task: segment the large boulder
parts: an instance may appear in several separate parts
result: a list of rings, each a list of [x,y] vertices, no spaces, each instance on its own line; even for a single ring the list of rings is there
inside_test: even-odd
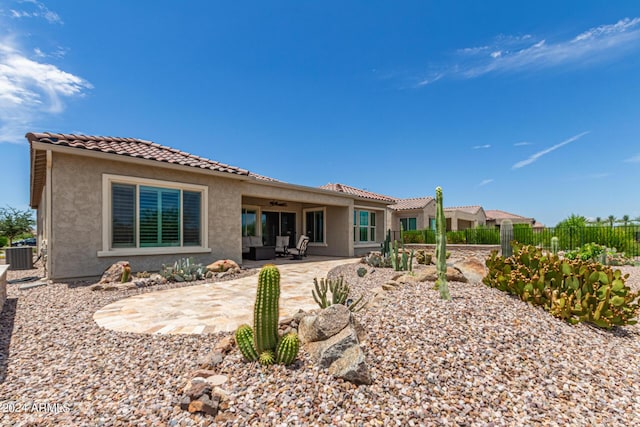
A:
[[[437,267],[432,265],[433,266],[428,266],[423,270],[420,271],[416,276],[418,281],[423,282],[427,281],[431,282],[435,282],[438,276]],[[447,266],[447,280],[454,282],[461,282],[466,283],[467,281],[466,277],[462,273],[462,272],[455,267]]]
[[[337,334],[323,341],[312,342],[307,345],[307,350],[310,355],[321,367],[325,368],[329,367],[332,363],[340,358],[344,352],[350,348],[355,346],[359,347],[359,342],[357,333],[353,327],[346,327]]]
[[[335,335],[342,330],[349,324],[351,317],[351,311],[345,305],[339,304],[334,304],[315,315],[310,315],[303,317],[300,321],[298,328],[298,333],[302,344],[325,340]]]
[[[364,328],[355,318],[352,312],[346,307],[342,305],[333,305],[315,314],[310,314],[300,319],[299,332],[301,339],[314,362],[324,368],[329,368],[329,373],[336,377],[358,384],[370,384],[371,380],[361,344],[367,338]]]
[[[128,282],[132,280],[131,275],[131,269],[129,261],[119,261],[112,265],[106,270],[104,272],[99,282],[100,284]]]
[[[456,268],[466,277],[469,283],[480,283],[487,273],[487,268],[484,262],[476,258],[469,258],[455,263],[454,266]]]
[[[218,260],[212,263],[207,266],[207,270],[214,272],[225,272],[231,270],[240,269],[239,265],[235,261],[227,259],[222,260]]]
[[[371,384],[372,382],[370,371],[366,363],[364,353],[360,346],[352,346],[345,351],[340,358],[334,361],[329,367],[328,372],[333,376],[344,379],[358,385],[363,384]]]

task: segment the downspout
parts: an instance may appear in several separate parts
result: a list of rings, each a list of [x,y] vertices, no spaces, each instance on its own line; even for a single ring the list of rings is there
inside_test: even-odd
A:
[[[51,255],[53,246],[54,246],[52,238],[52,207],[53,203],[52,196],[52,154],[51,150],[46,150],[46,178],[45,183],[46,201],[45,224],[45,238],[46,242],[45,247],[46,254],[45,263],[45,267],[47,279],[51,277],[52,269],[51,271],[52,259]]]

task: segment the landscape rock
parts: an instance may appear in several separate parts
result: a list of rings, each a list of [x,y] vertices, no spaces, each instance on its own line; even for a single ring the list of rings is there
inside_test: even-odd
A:
[[[214,272],[225,272],[231,269],[236,269],[240,270],[239,265],[235,261],[227,259],[222,260],[218,260],[212,263],[207,266],[207,270]]]
[[[329,367],[328,372],[334,376],[358,385],[365,384],[370,385],[372,381],[369,368],[365,360],[365,356],[360,346],[354,346],[347,349],[340,358],[334,361]]]
[[[196,399],[191,401],[188,407],[188,411],[192,413],[197,412],[201,412],[211,416],[216,416],[218,412],[219,400],[216,396],[211,397],[205,394]]]
[[[100,284],[113,283],[122,283],[123,273],[128,272],[128,276],[125,282],[132,281],[130,263],[127,261],[119,261],[109,267],[103,274],[99,282]]]
[[[207,369],[199,369],[190,373],[189,377],[191,378],[195,378],[199,377],[204,378],[217,374],[217,372],[213,370]]]
[[[198,363],[201,369],[211,369],[217,366],[222,363],[224,359],[224,354],[219,351],[211,351],[211,352],[203,356],[199,359]]]
[[[436,266],[427,266],[416,275],[417,281],[423,282],[427,281],[432,282],[436,282],[438,274]],[[466,283],[467,281],[466,277],[462,273],[461,271],[454,267],[447,266],[447,280],[454,282],[461,282]]]
[[[223,354],[227,354],[232,350],[235,345],[235,339],[233,335],[228,335],[218,341],[215,345],[213,349],[214,352],[219,352]]]
[[[335,335],[349,324],[351,316],[351,311],[345,306],[341,304],[335,304],[326,308],[316,315],[310,315],[302,318],[298,327],[299,338],[302,344],[310,342],[315,342],[324,340]]]
[[[208,376],[206,379],[207,383],[211,385],[213,387],[219,386],[226,383],[228,381],[228,377],[225,375],[219,375],[215,374],[215,375]]]
[[[345,351],[354,346],[359,346],[359,342],[357,334],[354,328],[348,326],[337,334],[323,341],[312,342],[307,345],[307,350],[316,363],[323,368],[328,368],[333,362],[341,357]]]
[[[212,387],[204,378],[200,377],[196,377],[187,382],[187,383],[183,390],[184,395],[185,395],[192,399],[195,399],[202,395],[207,393],[211,393]]]
[[[466,278],[469,283],[480,283],[487,273],[487,268],[484,262],[476,258],[470,258],[454,263],[453,267],[458,269]]]

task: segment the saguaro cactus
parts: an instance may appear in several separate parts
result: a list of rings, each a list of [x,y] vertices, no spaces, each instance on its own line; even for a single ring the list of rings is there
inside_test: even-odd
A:
[[[511,220],[503,220],[500,226],[500,233],[501,251],[503,257],[510,257],[512,254],[512,247],[511,243],[514,237],[513,230],[513,225]]]
[[[254,309],[254,326],[253,330],[249,325],[241,325],[235,333],[236,342],[246,360],[251,361],[257,360],[264,365],[270,365],[274,363],[291,364],[296,358],[299,348],[298,338],[295,333],[289,334],[280,340],[278,333],[280,282],[280,273],[275,265],[269,264],[263,267],[259,273],[258,284]]]
[[[446,221],[444,213],[442,188],[437,186],[436,191],[436,261],[438,276],[437,283],[441,298],[447,300],[451,300],[446,274],[447,270],[446,259]]]

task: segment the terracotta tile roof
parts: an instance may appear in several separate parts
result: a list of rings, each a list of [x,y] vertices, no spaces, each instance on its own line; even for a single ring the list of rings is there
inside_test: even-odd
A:
[[[35,141],[59,146],[63,146],[111,154],[150,160],[191,167],[247,176],[251,175],[249,171],[197,156],[175,149],[144,140],[129,138],[110,137],[68,134],[42,133],[29,133],[25,136],[31,142]],[[253,174],[258,180],[267,178]]]
[[[474,214],[478,213],[481,209],[484,209],[480,206],[461,206],[459,207],[446,207],[445,206],[444,211],[463,211],[469,213]]]
[[[427,206],[430,202],[434,200],[434,198],[429,196],[427,197],[415,198],[401,199],[397,199],[395,204],[388,206],[394,210],[403,210],[422,209]]]
[[[370,192],[366,190],[360,189],[342,184],[336,183],[329,183],[319,187],[319,188],[343,193],[358,197],[382,201],[387,202],[394,202],[397,200],[391,197]]]
[[[498,210],[489,210],[485,211],[488,220],[489,219],[494,219],[498,220],[507,219],[521,219],[528,220],[532,219],[518,215],[504,211]]]

